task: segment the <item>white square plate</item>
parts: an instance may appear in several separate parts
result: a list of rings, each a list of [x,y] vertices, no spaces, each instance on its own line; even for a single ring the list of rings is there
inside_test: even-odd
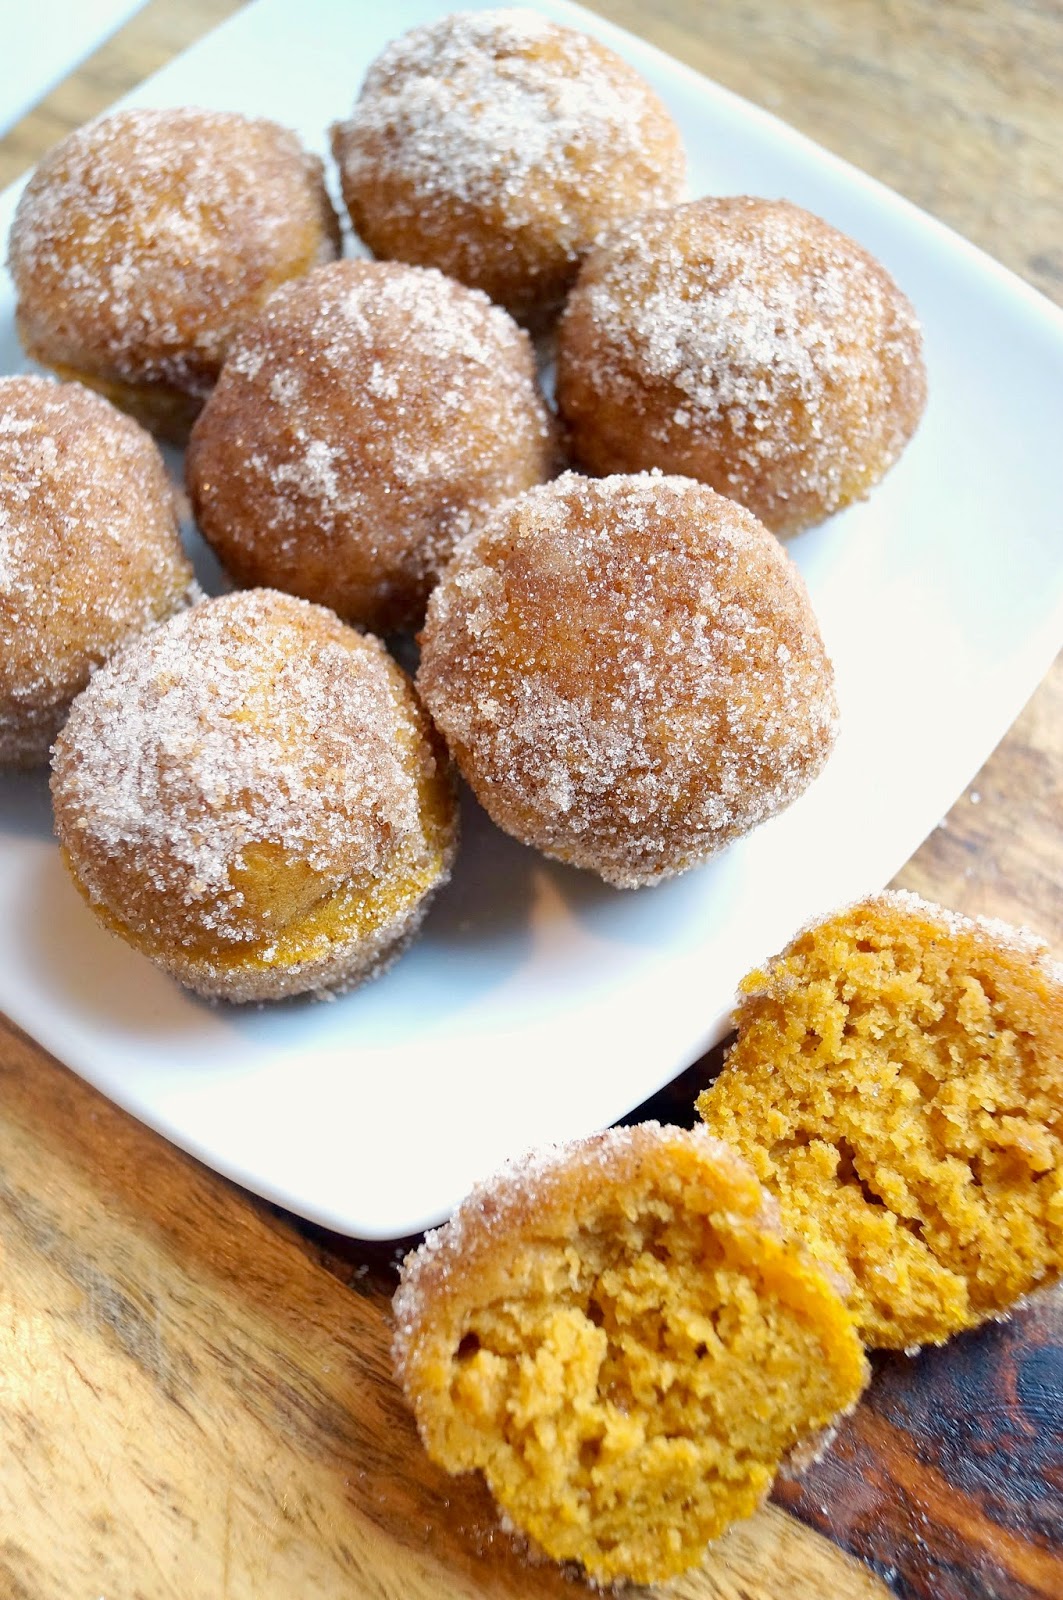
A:
[[[66,878],[52,839],[43,777],[0,779],[0,1007],[45,1046],[122,1106],[224,1173],[301,1214],[358,1237],[395,1237],[432,1223],[510,1152],[608,1124],[676,1074],[722,1033],[737,979],[815,913],[884,884],[932,829],[1013,720],[1063,639],[1063,487],[1060,470],[1063,316],[1028,287],[926,215],[759,110],[574,5],[544,3],[542,10],[604,39],[646,75],[673,110],[690,151],[691,191],[786,196],[828,218],[880,257],[912,299],[925,326],[931,400],[917,440],[872,499],[793,541],[837,669],[844,733],[826,773],[795,807],[703,869],[650,890],[626,894],[541,859],[497,833],[470,802],[456,878],[431,911],[422,940],[384,979],[334,1004],[291,1003],[260,1011],[202,1005],[97,926]],[[258,0],[133,94],[139,104],[201,104],[275,116],[323,153],[326,122],[347,112],[370,60],[393,35],[450,8],[425,0],[370,7],[339,0]],[[22,370],[8,282],[0,283],[0,370]],[[0,227],[6,235],[17,195],[0,200]]]
[[[78,0],[75,6],[68,0],[34,0],[33,6],[5,7],[3,19],[5,72],[0,77],[0,136],[5,132],[48,91],[119,28],[138,10],[143,0]]]

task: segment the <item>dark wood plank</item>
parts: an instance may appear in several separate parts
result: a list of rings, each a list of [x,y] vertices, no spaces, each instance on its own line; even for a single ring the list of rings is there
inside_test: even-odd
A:
[[[799,1481],[778,1485],[775,1500],[862,1558],[905,1600],[1058,1600],[1063,1596],[1063,1289],[1037,1296],[1008,1322],[991,1325],[913,1358],[893,1354],[879,1361],[870,1394],[841,1431],[827,1458]]]

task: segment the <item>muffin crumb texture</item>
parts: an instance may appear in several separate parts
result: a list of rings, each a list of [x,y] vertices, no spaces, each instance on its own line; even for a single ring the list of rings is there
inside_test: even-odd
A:
[[[886,894],[839,913],[805,930],[763,971],[747,977],[737,1018],[738,1039],[720,1078],[699,1099],[698,1108],[709,1129],[741,1151],[779,1202],[785,1224],[850,1285],[850,1305],[867,1344],[898,1349],[939,1342],[1006,1310],[1025,1294],[1058,1278],[1063,1270],[1063,972],[1038,940],[998,922],[967,919],[904,894]]]
[[[469,1197],[452,1220],[406,1260],[396,1303],[398,1368],[430,1455],[453,1473],[480,1469],[505,1516],[554,1559],[580,1562],[592,1580],[654,1582],[688,1569],[729,1523],[752,1514],[769,1490],[783,1456],[856,1402],[867,1368],[849,1316],[831,1283],[801,1251],[785,1242],[748,1167],[701,1129],[692,1132],[650,1124],[616,1130],[518,1162]]]

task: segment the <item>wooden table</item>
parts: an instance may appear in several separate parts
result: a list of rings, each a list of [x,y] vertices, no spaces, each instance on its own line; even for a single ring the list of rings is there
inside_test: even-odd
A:
[[[424,1459],[388,1371],[388,1299],[394,1284],[394,1251],[333,1240],[239,1191],[122,1114],[24,1038],[0,1024],[0,1600],[321,1600],[351,1596],[396,1600],[563,1596],[582,1592],[552,1568],[527,1569],[515,1557],[476,1484],[449,1482]],[[1063,1594],[1063,1300],[1049,1295],[1015,1319],[917,1361],[884,1361],[868,1397],[822,1467],[716,1546],[704,1569],[667,1589],[679,1600],[868,1600],[892,1593],[927,1600],[1058,1600]],[[1063,148],[1063,11],[1051,1],[923,0],[723,0],[711,7],[694,0],[599,0],[597,9],[774,111],[939,215],[1053,296],[1063,299],[1063,209],[1057,184]],[[955,907],[1032,922],[1063,950],[1063,664],[1059,663],[981,774],[899,880]],[[232,9],[234,0],[156,0],[0,143],[0,184],[7,183],[67,129],[95,113]],[[687,1116],[702,1065],[663,1104]]]

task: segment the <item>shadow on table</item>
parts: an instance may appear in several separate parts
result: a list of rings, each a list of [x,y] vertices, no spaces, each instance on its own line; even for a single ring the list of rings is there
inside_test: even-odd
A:
[[[52,813],[49,789],[49,770],[47,766],[24,771],[9,771],[0,773],[0,838],[48,840],[53,839]]]

